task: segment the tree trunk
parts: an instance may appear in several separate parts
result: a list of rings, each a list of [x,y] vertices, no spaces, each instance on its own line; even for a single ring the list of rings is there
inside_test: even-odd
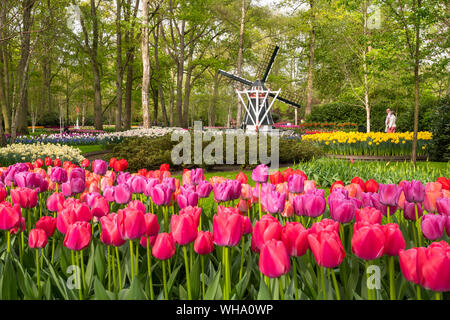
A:
[[[169,118],[170,126],[173,126],[174,124],[175,103],[175,95],[173,83],[172,79],[174,79],[174,73],[172,69],[171,68],[170,74],[171,72],[171,77],[170,79],[171,83],[169,87],[169,95],[170,113]]]
[[[133,56],[132,60],[130,60],[128,60],[127,73],[126,85],[125,92],[125,103],[124,124],[124,129],[129,130],[131,127],[131,121],[132,101],[132,97],[133,75],[133,65],[132,61],[133,59],[134,61],[134,54],[132,53],[130,54]]]
[[[159,38],[160,24],[157,25],[156,32],[155,31],[155,30],[152,31],[154,39],[154,50],[155,68],[157,75],[158,88],[159,98],[161,102],[161,109],[163,116],[165,122],[168,127],[169,125],[169,121],[166,110],[164,93],[162,83],[162,76],[160,67],[159,58],[158,42]]]
[[[241,0],[241,11],[240,32],[239,47],[238,54],[237,69],[237,73],[239,77],[242,77],[242,67],[243,53],[245,22],[245,17],[246,13],[245,6],[245,0]],[[241,124],[241,117],[243,108],[242,103],[239,98],[238,100],[237,111],[236,123],[237,121],[237,128],[240,128]],[[239,81],[238,86],[238,88],[241,92],[243,89],[243,85]]]
[[[116,61],[116,71],[117,75],[116,88],[117,93],[115,119],[115,131],[120,131],[122,124],[122,85],[123,81],[122,58],[122,45],[121,22],[121,8],[122,0],[117,0],[116,3],[116,39],[117,47],[116,56],[117,54]]]
[[[185,23],[184,19],[181,24],[180,40],[179,47],[179,53],[177,67],[177,81],[176,85],[177,87],[176,100],[177,122],[177,126],[182,127],[186,127],[186,126],[183,120],[183,112],[182,108],[183,106],[182,102],[183,96],[183,84],[184,70],[185,48],[184,35]]]
[[[155,84],[155,81],[151,81],[151,85],[152,95],[154,107],[154,114],[153,112],[154,123],[157,123],[158,116],[159,102],[159,97],[158,86],[159,85]]]
[[[363,54],[363,58],[364,80],[364,104],[366,112],[366,132],[369,133],[371,129],[370,126],[370,115],[369,92],[368,79],[367,60],[366,62],[367,47],[366,43],[364,43]],[[367,17],[368,5],[367,1],[364,1],[363,6],[364,28],[364,37],[366,40],[367,36]]]
[[[314,1],[310,0],[309,5],[310,3],[311,23],[310,39],[309,48],[308,73],[307,85],[305,113],[305,117],[306,116],[310,115],[311,111],[311,107],[313,94],[313,82],[314,64],[315,42],[315,20],[314,5]]]
[[[142,89],[142,103],[143,125],[144,128],[150,128],[149,102],[149,92],[150,70],[148,44],[148,0],[143,0],[143,10],[142,14],[143,18],[142,37],[141,45],[142,57],[143,68]]]
[[[216,108],[218,97],[218,93],[220,78],[219,79],[220,74],[216,71],[213,82],[213,94],[211,99],[210,100],[211,102],[208,111],[208,126],[212,127],[215,126],[215,122]]]
[[[35,0],[24,0],[22,3],[23,14],[22,15],[22,22],[23,26],[21,38],[21,58],[17,70],[17,79],[18,95],[17,106],[15,112],[15,125],[12,134],[14,140],[17,133],[22,133],[27,134],[28,132],[27,120],[28,106],[28,68],[30,56],[30,32],[32,24],[31,13],[33,7],[35,3]]]
[[[193,70],[192,61],[192,57],[191,53],[193,53],[193,50],[191,50],[188,60],[188,66],[186,74],[185,82],[184,87],[183,111],[183,122],[186,127],[190,126],[188,122],[189,118],[189,106],[191,87],[192,74]]]
[[[420,49],[420,17],[419,13],[421,9],[421,0],[417,0],[417,8],[415,8],[416,5],[416,1],[413,1],[413,10],[416,14],[415,23],[415,35],[416,37],[415,42],[414,65],[415,94],[414,115],[414,128],[412,150],[412,158],[413,166],[416,167],[417,149],[418,122],[419,106],[419,73],[420,55],[419,57]]]

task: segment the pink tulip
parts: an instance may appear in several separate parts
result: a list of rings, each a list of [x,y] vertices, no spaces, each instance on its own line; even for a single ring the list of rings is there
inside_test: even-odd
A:
[[[48,237],[54,236],[53,235],[56,229],[56,225],[57,219],[50,216],[42,216],[36,223],[36,228],[44,230],[47,236]]]
[[[262,273],[266,276],[270,278],[275,278],[279,277],[284,274],[287,274],[290,270],[290,262],[288,253],[285,246],[282,241],[274,239],[268,241],[262,246],[260,255],[259,260],[259,268]]]
[[[202,210],[200,207],[193,207],[189,206],[180,210],[179,213],[180,215],[184,215],[185,214],[191,216],[195,224],[196,228],[198,227],[201,214]]]
[[[302,199],[303,209],[304,215],[313,218],[315,218],[321,215],[325,212],[326,208],[326,202],[324,196],[320,192],[316,193],[312,193],[306,192],[302,197],[304,198]]]
[[[128,203],[127,208],[135,209],[140,211],[144,213],[146,212],[146,206],[139,200],[133,200]]]
[[[450,198],[437,198],[436,201],[437,212],[441,215],[448,216],[450,216]]]
[[[61,193],[52,193],[48,198],[46,204],[49,211],[53,211],[54,212],[59,210],[62,206],[65,200],[65,198],[63,194]]]
[[[91,226],[88,222],[82,221],[78,221],[71,225],[70,225],[65,236],[63,243],[64,246],[71,250],[75,250],[77,251],[82,250],[88,247],[91,239]]]
[[[199,231],[195,240],[194,247],[194,251],[198,254],[202,255],[206,255],[210,253],[214,250],[213,239],[211,232],[207,231]]]
[[[16,226],[20,222],[21,216],[21,210],[19,205],[17,204],[13,206],[11,206],[8,202],[7,206],[4,201],[3,203],[0,203],[0,230],[9,230]]]
[[[403,186],[403,190],[405,194],[405,197],[406,201],[415,203],[418,202],[422,202],[424,201],[425,193],[425,187],[420,181],[416,180],[412,180],[411,182],[405,182]]]
[[[281,238],[282,227],[279,221],[275,218],[267,214],[262,217],[260,221],[256,221],[253,232],[251,242],[251,249],[258,254],[262,246],[266,241],[273,239],[280,240]]]
[[[403,188],[399,188],[396,184],[379,184],[379,200],[381,204],[391,206],[397,206],[398,204],[398,199],[401,193],[402,189]]]
[[[144,215],[141,211],[135,209],[125,208],[127,209],[119,210],[118,213],[117,224],[119,232],[122,238],[126,240],[132,240],[137,239],[144,235],[146,230],[146,223]]]
[[[372,224],[381,224],[382,218],[382,212],[372,207],[366,207],[361,209],[356,209],[355,215],[356,219],[356,222],[364,221],[368,222]]]
[[[115,202],[119,204],[123,204],[128,203],[131,199],[132,196],[131,191],[129,188],[126,184],[120,184],[114,187],[115,190],[114,193],[114,198]]]
[[[47,236],[45,231],[41,229],[36,228],[31,230],[30,231],[28,239],[29,243],[29,247],[32,248],[40,249],[45,247],[47,243]]]
[[[397,256],[400,250],[405,250],[405,241],[401,231],[398,224],[392,223],[387,224],[382,226],[385,234],[385,238],[384,253],[386,255],[393,256]]]
[[[233,213],[229,214],[225,211],[219,211],[213,217],[213,234],[214,244],[221,246],[236,246],[240,241],[243,234],[243,224],[241,215],[238,213]]]
[[[421,228],[422,232],[425,237],[426,238],[433,241],[443,237],[444,233],[444,229],[446,222],[446,216],[437,215],[431,214],[427,214],[421,218]]]
[[[306,252],[309,246],[308,241],[308,232],[303,226],[303,225],[297,222],[288,222],[283,228],[281,234],[281,239],[285,245],[289,256],[297,256],[295,257],[303,256]]]
[[[385,234],[381,225],[377,224],[370,224],[366,222],[357,222],[354,226],[352,242],[352,249],[354,254],[361,259],[368,260],[373,260],[378,258],[382,256],[384,252],[385,243],[386,241]]]
[[[100,222],[102,227],[102,231],[100,236],[100,240],[106,245],[115,246],[120,246],[124,244],[125,240],[121,236],[118,229],[117,220],[118,215],[113,213],[100,218]]]
[[[15,188],[10,191],[12,202],[15,204],[19,204],[21,208],[32,208],[36,206],[37,202],[37,190],[33,190],[28,188],[24,188],[18,187],[19,188]]]
[[[160,260],[165,260],[169,259],[174,255],[175,251],[175,243],[173,238],[171,234],[167,233],[160,233],[156,238],[155,242],[152,249],[152,253],[154,257]]]
[[[331,218],[343,224],[347,223],[353,220],[355,215],[356,207],[354,203],[350,200],[344,200],[346,199],[340,200],[336,199],[330,201],[329,204]]]
[[[147,213],[144,215],[145,221],[145,231],[144,236],[146,237],[150,237],[155,236],[158,234],[160,227],[156,215],[151,213]]]
[[[171,220],[170,227],[171,233],[176,243],[180,245],[185,245],[190,243],[194,241],[197,236],[197,228],[194,221],[191,216],[187,215],[172,215]]]
[[[309,233],[319,233],[323,231],[330,232],[334,232],[338,233],[339,231],[339,223],[333,220],[329,219],[325,218],[327,219],[323,219],[319,222],[315,222],[309,230]]]
[[[91,211],[92,215],[98,217],[96,218],[100,218],[108,214],[110,209],[108,201],[105,198],[101,197],[96,197],[92,206],[91,207]]]
[[[320,267],[330,268],[334,268],[340,265],[345,257],[345,251],[342,244],[341,240],[336,232],[321,231],[317,233],[309,233],[308,238],[309,246],[314,256],[317,263]]]
[[[252,172],[252,180],[256,182],[262,183],[266,183],[268,179],[269,174],[268,167],[264,164],[259,164]]]

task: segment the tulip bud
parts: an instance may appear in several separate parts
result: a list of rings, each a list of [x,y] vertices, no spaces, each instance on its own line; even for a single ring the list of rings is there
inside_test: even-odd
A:
[[[197,254],[204,255],[211,253],[214,250],[213,239],[211,232],[207,231],[199,231],[195,240],[194,246],[194,250]]]
[[[38,229],[34,229],[30,230],[29,236],[28,241],[29,239],[29,247],[31,248],[35,248],[40,249],[45,247],[47,243],[47,236],[45,231],[37,228]]]
[[[290,262],[288,253],[285,246],[282,241],[279,241],[275,239],[272,239],[263,244],[260,255],[259,260],[259,268],[262,273],[266,276],[272,278],[276,278],[290,271]]]
[[[171,234],[167,233],[160,233],[156,238],[155,242],[152,249],[152,253],[154,257],[160,260],[165,260],[169,259],[174,255],[175,251],[175,245],[174,240]]]

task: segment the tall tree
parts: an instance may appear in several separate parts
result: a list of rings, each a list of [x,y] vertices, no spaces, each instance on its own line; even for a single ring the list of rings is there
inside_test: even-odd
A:
[[[142,82],[142,105],[143,127],[146,128],[150,128],[149,102],[149,95],[150,73],[150,69],[149,46],[149,31],[148,27],[149,19],[148,20],[149,12],[149,7],[148,0],[143,0],[142,11],[143,23],[141,37],[141,41],[142,63],[143,67]]]
[[[115,116],[115,131],[120,131],[122,126],[122,90],[123,78],[122,55],[122,35],[121,26],[122,4],[122,0],[116,0],[116,44],[117,48],[116,55],[116,70],[117,68],[116,75],[117,73],[116,86],[117,96]]]
[[[310,8],[309,12],[310,14],[310,23],[309,44],[308,67],[307,86],[306,93],[306,97],[305,116],[309,115],[311,112],[311,107],[313,95],[313,87],[314,65],[315,48],[316,28],[315,0],[309,0],[309,4]]]

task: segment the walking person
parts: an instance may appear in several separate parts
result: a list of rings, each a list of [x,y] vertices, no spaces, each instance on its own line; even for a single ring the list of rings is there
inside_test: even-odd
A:
[[[396,117],[393,112],[394,111],[390,111],[390,114],[388,127],[388,132],[393,133],[395,133],[396,129]]]
[[[385,132],[388,132],[389,126],[389,121],[391,112],[389,108],[387,110],[386,108],[387,117],[386,115],[385,124]]]

